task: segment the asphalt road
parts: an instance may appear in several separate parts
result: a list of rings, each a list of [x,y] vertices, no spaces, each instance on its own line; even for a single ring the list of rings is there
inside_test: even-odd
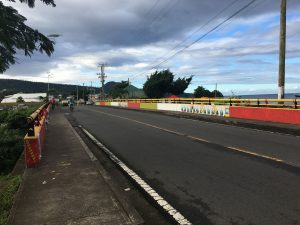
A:
[[[72,115],[77,121],[141,176],[168,201],[187,218],[194,224],[241,225],[300,225],[300,137],[273,133],[205,122],[183,119],[152,113],[112,108],[85,107],[76,107]]]

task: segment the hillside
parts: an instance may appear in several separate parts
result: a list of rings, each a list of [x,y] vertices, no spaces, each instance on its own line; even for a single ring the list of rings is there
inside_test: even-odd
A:
[[[0,99],[2,99],[5,95],[9,95],[14,94],[19,92],[28,93],[43,93],[47,92],[48,88],[48,83],[38,82],[34,82],[21,80],[9,79],[0,79]],[[55,93],[65,95],[76,94],[77,87],[76,85],[60,84],[50,83],[49,88],[55,90]],[[143,97],[144,95],[143,90],[139,89],[134,86],[130,85],[129,90],[129,91],[133,95],[137,97]],[[117,84],[117,82],[111,81],[106,83],[104,89],[106,93],[109,93],[113,85]],[[79,95],[81,96],[82,91],[82,87],[83,86],[79,87]],[[97,93],[101,92],[99,88],[94,88],[96,93]]]
[[[130,86],[125,89],[128,91],[130,99],[131,98],[142,98],[146,97],[146,96],[143,90],[136,87],[132,85],[128,85]],[[106,93],[109,93],[112,88],[115,84],[118,84],[118,82],[117,82],[112,81],[108,82],[104,85],[104,89]]]
[[[7,79],[0,79],[0,90],[12,91],[16,93],[18,92],[29,93],[47,92],[48,87],[48,83],[38,82],[25,81],[21,80]],[[72,93],[72,92],[76,92],[76,85],[60,84],[58,84],[50,83],[50,89],[54,89],[60,94],[64,95],[68,95]],[[96,91],[99,91],[99,88],[97,88]]]

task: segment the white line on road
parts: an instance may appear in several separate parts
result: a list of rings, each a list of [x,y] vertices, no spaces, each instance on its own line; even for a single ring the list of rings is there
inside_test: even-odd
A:
[[[97,110],[87,109],[91,111],[92,111],[106,115],[110,116],[115,117],[133,122],[134,122],[150,127],[164,131],[181,136],[183,136],[193,140],[195,140],[207,143],[212,143],[211,141],[198,137],[193,136],[182,133],[172,130],[164,128],[154,125],[136,120],[125,117],[119,116],[114,114],[102,112]],[[278,162],[284,163],[290,165],[282,160],[274,157],[261,154],[250,151],[243,149],[238,148],[236,147],[219,145],[221,146],[232,151],[236,151],[247,154],[247,155],[251,155],[262,158]]]
[[[179,224],[182,225],[192,225],[192,223],[185,218],[182,214],[173,207],[162,197],[152,188],[137,174],[127,166],[118,158],[107,148],[91,134],[86,130],[87,129],[82,128],[83,132],[98,146],[109,156],[111,160],[115,163],[129,175],[153,200],[168,214]]]

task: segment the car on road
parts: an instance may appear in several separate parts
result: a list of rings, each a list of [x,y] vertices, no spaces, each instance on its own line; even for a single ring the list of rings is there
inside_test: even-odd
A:
[[[88,101],[87,100],[86,105],[94,105],[94,102],[92,101]]]
[[[66,100],[62,100],[61,103],[62,106],[68,106],[68,100],[64,99]]]

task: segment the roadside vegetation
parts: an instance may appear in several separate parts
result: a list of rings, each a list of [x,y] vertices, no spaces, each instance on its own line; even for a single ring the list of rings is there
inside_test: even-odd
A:
[[[4,110],[0,111],[0,170],[0,174],[8,174],[13,168],[16,162],[23,150],[23,139],[26,133],[27,123],[27,117],[37,109],[37,106],[24,109],[8,110]]]
[[[178,78],[174,81],[174,75],[168,68],[167,70],[157,71],[156,71],[148,77],[146,82],[144,83],[143,88],[144,91],[148,98],[161,98],[168,94],[178,95],[183,94],[190,84],[192,80],[193,76],[189,76],[188,78]]]
[[[7,225],[10,210],[14,202],[15,195],[17,191],[20,184],[21,178],[20,176],[14,176],[10,175],[11,171],[12,171],[24,148],[23,141],[25,135],[27,131],[27,125],[26,118],[37,109],[37,106],[24,109],[8,110],[4,110],[0,111],[0,225]]]
[[[0,176],[0,225],[4,225],[8,224],[8,220],[10,211],[14,203],[15,195],[19,187],[21,181],[21,177],[19,176]]]

